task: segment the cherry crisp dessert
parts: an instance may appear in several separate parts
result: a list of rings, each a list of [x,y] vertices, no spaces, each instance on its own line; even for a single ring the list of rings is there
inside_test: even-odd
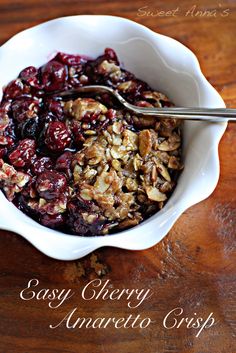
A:
[[[182,168],[181,159],[181,127],[179,121],[171,118],[162,120],[152,117],[140,117],[121,107],[115,99],[107,94],[88,95],[66,100],[57,96],[58,92],[84,85],[99,84],[113,87],[131,103],[143,107],[163,107],[173,105],[165,95],[153,90],[144,82],[138,79],[131,73],[121,68],[115,52],[107,47],[103,55],[94,60],[82,56],[59,53],[51,60],[40,68],[28,67],[20,72],[19,76],[5,87],[0,108],[0,188],[9,200],[22,211],[42,225],[72,234],[85,236],[104,235],[135,226],[162,208],[172,193]]]

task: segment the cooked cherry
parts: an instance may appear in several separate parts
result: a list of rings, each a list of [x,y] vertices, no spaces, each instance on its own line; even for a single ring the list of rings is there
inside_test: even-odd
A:
[[[49,112],[56,117],[60,119],[61,117],[62,119],[63,113],[63,108],[60,101],[58,101],[50,99],[46,103],[46,107]]]
[[[110,48],[106,48],[104,52],[104,54],[106,58],[116,62],[117,63],[119,63],[118,60],[117,56],[114,50]]]
[[[23,139],[25,140],[21,140],[17,147],[9,154],[9,160],[12,165],[16,167],[23,167],[28,166],[34,161],[35,157],[35,151],[36,145],[35,140],[29,139]]]
[[[86,60],[82,57],[78,55],[74,55],[62,53],[61,52],[57,54],[56,59],[57,59],[64,64],[71,66],[75,66],[79,65]]]
[[[59,214],[53,215],[45,214],[41,216],[40,220],[43,225],[50,228],[56,228],[63,225],[65,221],[65,218],[63,214]]]
[[[42,82],[46,91],[50,91],[59,90],[63,88],[64,87],[67,75],[66,68],[63,64],[57,61],[53,60],[52,60],[42,67]]]
[[[17,79],[15,80],[10,82],[5,89],[4,92],[5,97],[8,98],[13,99],[22,95],[23,93],[24,86],[21,80]]]
[[[68,169],[70,169],[70,167],[72,160],[73,154],[69,151],[67,151],[57,158],[56,163],[55,169],[56,168],[58,170],[64,171]]]
[[[90,214],[94,219],[92,223],[90,223],[86,222],[83,218],[82,213],[84,210],[84,203],[81,208],[77,205],[71,202],[68,205],[68,210],[69,212],[67,220],[67,223],[75,234],[79,234],[85,236],[97,235],[102,234],[102,231],[104,227],[104,222],[99,220],[99,215],[94,213],[90,213]]]
[[[11,100],[6,100],[6,101],[1,103],[1,105],[0,112],[3,113],[8,113],[11,107]]]
[[[27,83],[31,86],[36,88],[38,89],[42,89],[42,85],[39,80],[38,69],[32,66],[30,66],[21,71],[20,75],[19,75],[22,80]]]
[[[32,167],[32,171],[37,175],[45,171],[46,170],[51,170],[53,166],[53,163],[50,157],[41,157],[36,160]]]
[[[82,133],[81,123],[77,121],[72,121],[71,125],[70,127],[73,135],[74,141],[77,147],[78,148],[82,147],[82,145],[85,140],[85,139]]]
[[[36,117],[39,110],[39,101],[35,99],[27,97],[22,97],[22,98],[15,100],[12,104],[12,112],[13,116],[18,122],[22,122],[28,119],[34,118]]]
[[[62,151],[71,144],[71,134],[66,126],[63,122],[53,121],[48,124],[48,127],[46,131],[45,142],[46,146],[52,151],[57,152]]]
[[[24,189],[22,190],[21,194],[24,198],[28,198],[30,197],[35,198],[37,195],[36,187],[35,186],[36,178],[34,175],[26,185]]]
[[[0,135],[0,146],[2,147],[6,147],[8,148],[13,146],[14,145],[14,141],[12,137],[8,136]]]
[[[37,75],[38,74],[38,70],[34,67],[32,66],[30,66],[21,71],[20,75],[19,75],[22,80],[27,81],[30,79],[31,79]]]
[[[28,66],[30,67],[27,67],[23,70],[21,71],[20,75],[19,75],[22,80],[27,83],[31,86],[36,88],[38,89],[42,89],[42,85],[39,80],[38,68],[37,70],[36,67],[32,66]]]
[[[116,114],[116,111],[113,109],[109,109],[106,114],[106,117],[111,120],[115,118]]]
[[[55,171],[44,171],[38,175],[36,183],[36,187],[37,191],[41,197],[47,200],[57,199],[60,195],[66,191],[67,185],[67,181],[64,175]]]
[[[7,148],[3,147],[3,149],[1,146],[0,151],[0,158],[2,158],[6,155],[7,151]]]

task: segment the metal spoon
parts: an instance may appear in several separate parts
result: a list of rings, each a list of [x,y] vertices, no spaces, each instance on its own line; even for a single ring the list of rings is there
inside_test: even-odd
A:
[[[120,103],[127,109],[137,114],[148,116],[155,116],[159,118],[168,118],[172,117],[183,120],[194,120],[198,121],[219,122],[225,122],[229,121],[236,122],[236,109],[216,108],[192,108],[174,107],[168,108],[166,107],[160,108],[138,107],[127,102],[116,90],[111,88],[107,86],[97,85],[89,85],[57,93],[56,96],[67,98],[78,96],[81,93],[108,93],[112,95],[117,98]]]

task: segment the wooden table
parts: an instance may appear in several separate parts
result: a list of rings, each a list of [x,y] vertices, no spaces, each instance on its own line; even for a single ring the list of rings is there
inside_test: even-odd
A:
[[[55,261],[40,253],[18,235],[8,232],[1,231],[0,246],[0,353],[112,353],[232,353],[236,351],[235,343],[236,329],[236,274],[235,263],[236,203],[236,153],[235,148],[236,125],[230,124],[220,144],[221,177],[216,190],[208,199],[191,208],[183,214],[163,241],[149,250],[134,252],[110,248],[100,250],[82,260],[70,262]],[[129,18],[147,26],[156,31],[177,39],[193,50],[199,58],[203,72],[214,87],[220,92],[228,107],[236,107],[236,2],[232,0],[210,1],[143,1],[129,2],[125,0],[118,1],[40,0],[0,0],[0,44],[19,31],[55,17],[76,14],[111,14]],[[130,314],[151,318],[154,322],[146,328],[81,328],[67,329],[65,325],[50,330],[49,325],[56,326],[70,311],[77,307],[73,322],[79,317],[106,317],[127,318]],[[85,300],[81,297],[83,289],[92,280],[109,281],[110,290],[128,288],[150,289],[153,295],[134,309],[128,308],[126,299],[114,300]],[[28,281],[34,278],[40,281],[35,291],[45,288],[72,289],[74,295],[55,310],[48,307],[48,300],[21,300],[20,293],[27,285]],[[198,329],[187,329],[185,323],[178,328],[168,329],[163,326],[163,318],[172,310],[179,307],[183,309],[183,314],[175,319],[198,317],[207,318],[212,312],[216,322],[214,326],[203,330],[197,338]],[[201,16],[196,11],[209,9],[213,16]],[[173,325],[173,313],[167,322],[166,327]],[[222,18],[223,10],[229,8],[229,15]],[[166,12],[161,16],[154,16],[157,10]],[[167,11],[172,11],[176,16],[167,16]],[[25,291],[21,296],[30,297]],[[197,8],[191,8],[196,3]]]

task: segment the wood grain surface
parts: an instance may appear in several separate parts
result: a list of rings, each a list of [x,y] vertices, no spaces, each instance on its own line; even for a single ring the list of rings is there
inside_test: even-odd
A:
[[[236,252],[236,126],[230,123],[219,147],[221,170],[220,181],[214,193],[206,200],[191,208],[182,215],[164,240],[152,248],[144,251],[134,252],[110,248],[101,249],[81,260],[70,262],[64,262],[53,260],[40,253],[18,235],[8,232],[0,231],[0,353],[141,353],[234,353],[236,349],[235,343],[236,333],[236,270],[235,266]],[[138,0],[134,2],[125,0],[118,1],[42,0],[0,0],[0,44],[19,31],[55,17],[77,14],[107,14],[127,17],[156,31],[175,38],[193,50],[199,58],[203,72],[211,83],[222,96],[228,107],[236,107],[236,0],[206,1],[152,1]],[[67,313],[77,307],[77,317],[127,317],[131,314],[149,317],[154,321],[146,329],[84,328],[67,329],[65,325],[54,329],[49,329],[50,324],[55,325],[60,322]],[[109,280],[110,289],[142,288],[150,289],[153,296],[134,309],[129,309],[126,298],[118,300],[83,300],[81,296],[83,287],[93,279]],[[35,300],[25,301],[20,298],[20,293],[31,278],[38,278],[39,284],[34,291],[44,288],[72,289],[76,294],[57,309],[49,309],[47,300]],[[183,318],[200,317],[207,318],[211,312],[216,320],[216,325],[205,330],[197,337],[197,330],[183,325],[179,328],[167,329],[163,326],[163,319],[167,313],[177,307],[183,308]],[[184,15],[195,4],[196,10],[217,10],[215,16]],[[154,16],[157,11],[172,11],[178,8],[176,16]],[[229,9],[229,15],[225,17],[220,16],[225,9]],[[142,12],[138,9],[145,7]]]

